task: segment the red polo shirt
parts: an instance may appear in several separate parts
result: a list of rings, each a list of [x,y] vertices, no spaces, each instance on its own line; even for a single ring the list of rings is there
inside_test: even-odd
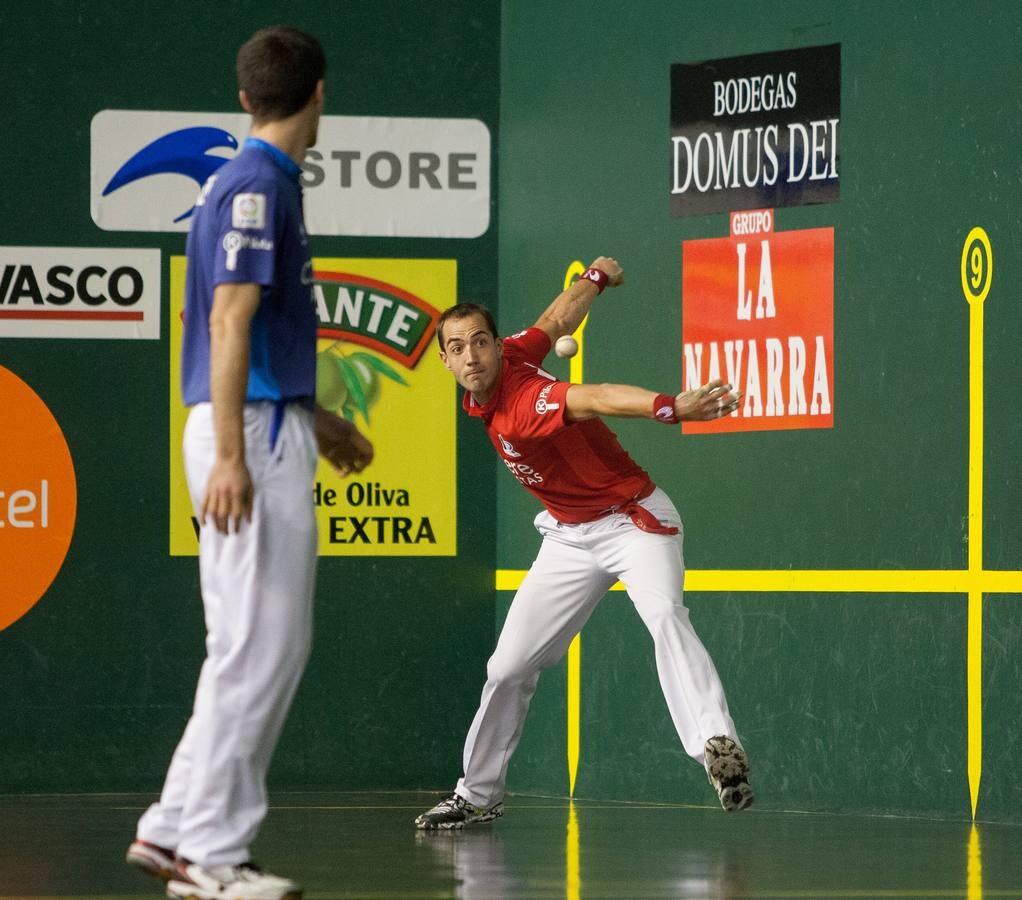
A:
[[[590,521],[654,488],[648,474],[630,458],[610,429],[598,417],[574,423],[566,420],[566,396],[571,384],[559,381],[539,367],[552,346],[549,337],[541,329],[531,328],[503,340],[503,371],[497,389],[488,403],[480,407],[468,390],[463,396],[463,406],[469,414],[483,419],[492,443],[509,470],[528,491],[535,495],[558,521],[572,524]]]

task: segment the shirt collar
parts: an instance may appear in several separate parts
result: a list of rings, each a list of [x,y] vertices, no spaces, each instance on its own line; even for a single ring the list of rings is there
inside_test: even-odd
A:
[[[464,391],[462,399],[463,408],[469,415],[485,418],[491,417],[501,396],[504,383],[508,368],[508,361],[505,356],[502,360],[501,375],[498,381],[497,387],[493,395],[486,404],[479,404],[472,393],[468,389]]]
[[[268,142],[258,138],[248,137],[244,143],[244,149],[256,148],[268,154],[275,164],[287,175],[293,180],[297,182],[301,172],[301,167],[282,150]]]

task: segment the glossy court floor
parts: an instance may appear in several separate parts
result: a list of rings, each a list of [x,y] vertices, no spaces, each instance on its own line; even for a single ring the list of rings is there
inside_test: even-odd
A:
[[[477,898],[812,897],[1022,897],[1022,827],[902,818],[875,818],[782,812],[754,808],[729,816],[717,808],[510,797],[503,820],[460,833],[419,833],[411,822],[437,795],[420,793],[277,794],[254,850],[265,866],[302,881],[306,898]],[[121,862],[136,819],[151,797],[108,795],[0,796],[0,897],[148,898],[161,896],[162,888]]]

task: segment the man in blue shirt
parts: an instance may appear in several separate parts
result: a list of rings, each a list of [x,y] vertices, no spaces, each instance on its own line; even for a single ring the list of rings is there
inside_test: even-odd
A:
[[[310,649],[317,538],[312,492],[317,450],[342,474],[361,471],[372,459],[372,447],[353,425],[315,406],[316,313],[311,292],[311,265],[303,219],[300,163],[315,140],[324,98],[325,55],[316,39],[295,29],[279,27],[258,31],[239,51],[237,65],[241,104],[254,117],[250,137],[237,157],[220,168],[203,186],[188,239],[182,385],[185,402],[191,407],[184,439],[185,470],[200,523],[200,577],[207,629],[207,656],[200,675],[193,713],[171,763],[161,797],[141,818],[127,861],[166,880],[169,897],[297,899],[302,891],[293,881],[263,872],[251,864],[248,847],[267,811],[265,774]]]

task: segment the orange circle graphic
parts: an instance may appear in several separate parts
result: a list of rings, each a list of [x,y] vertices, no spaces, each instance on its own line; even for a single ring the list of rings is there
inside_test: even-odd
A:
[[[77,491],[73,461],[62,430],[47,406],[32,388],[6,368],[0,367],[0,535],[0,631],[27,613],[46,592],[62,565],[69,547],[76,519]]]

